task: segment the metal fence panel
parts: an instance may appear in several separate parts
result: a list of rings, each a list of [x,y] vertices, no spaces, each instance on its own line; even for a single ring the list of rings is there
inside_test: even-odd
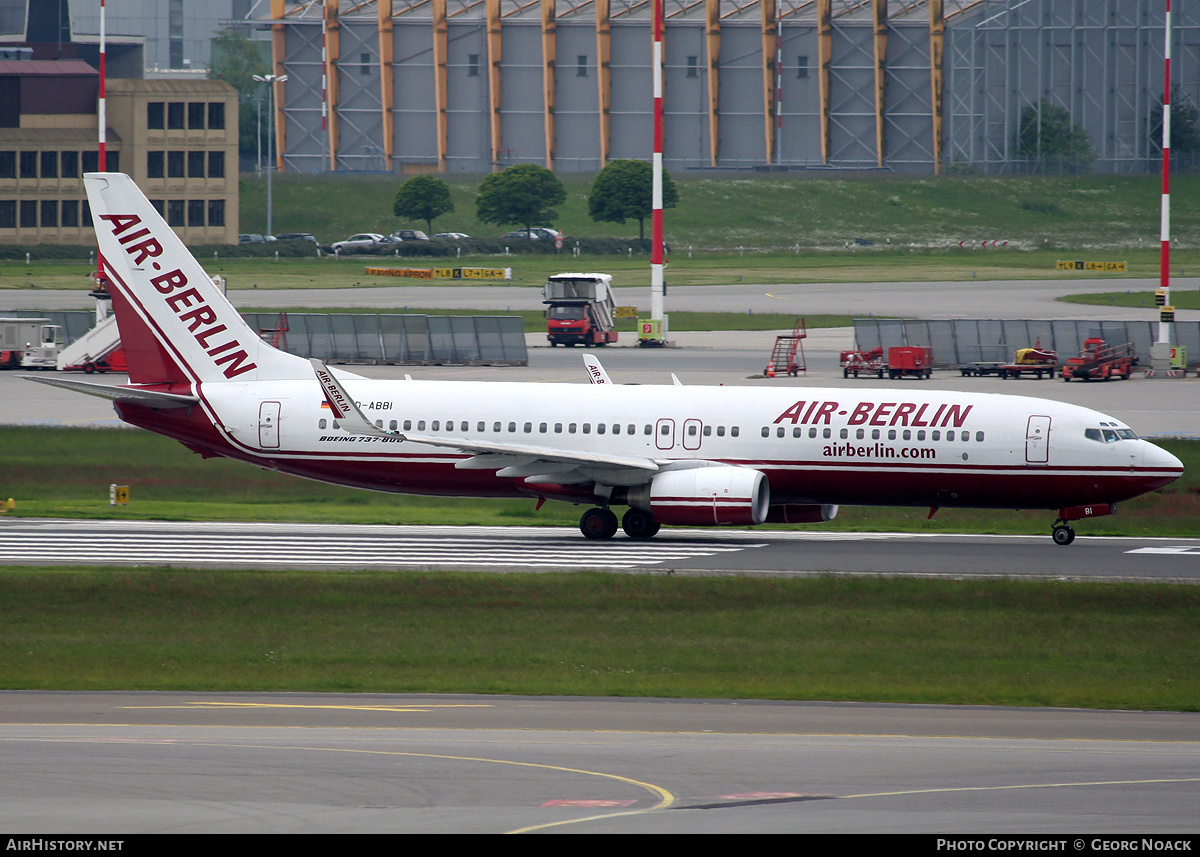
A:
[[[1011,361],[1017,349],[1038,345],[1058,352],[1060,362],[1079,353],[1088,337],[1101,337],[1111,344],[1132,343],[1142,363],[1148,364],[1151,346],[1157,340],[1157,323],[1146,320],[1117,321],[956,319],[943,321],[905,320],[865,318],[854,321],[856,349],[864,350],[901,345],[931,345],[935,361],[941,365],[959,365],[974,362]],[[1173,341],[1188,349],[1189,360],[1200,358],[1200,321],[1175,322]]]

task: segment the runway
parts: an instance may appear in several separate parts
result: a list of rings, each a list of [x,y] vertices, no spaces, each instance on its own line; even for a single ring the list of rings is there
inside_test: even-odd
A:
[[[4,827],[41,834],[471,832],[480,833],[799,833],[842,832],[1031,835],[1195,834],[1200,796],[1200,717],[1196,714],[786,702],[401,695],[114,693],[46,693],[0,692],[0,750],[5,760]]]
[[[1082,535],[1067,549],[1056,546],[1049,537],[895,533],[826,532],[819,530],[712,530],[667,528],[651,541],[633,541],[622,535],[604,543],[586,540],[575,527],[449,527],[104,521],[0,518],[0,565],[71,565],[340,570],[569,571],[590,570],[647,573],[792,576],[828,573],[946,577],[1016,577],[1033,579],[1171,582],[1200,580],[1200,539],[1120,538]]]

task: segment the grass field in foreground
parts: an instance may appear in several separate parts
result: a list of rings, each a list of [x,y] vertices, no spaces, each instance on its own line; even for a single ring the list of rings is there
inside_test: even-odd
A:
[[[822,578],[798,580],[598,574],[339,573],[17,568],[0,570],[0,601],[6,608],[0,631],[0,686],[7,688],[489,693],[835,700],[1193,710],[1200,708],[1200,586]]]
[[[12,497],[21,516],[182,520],[235,520],[393,524],[576,525],[584,508],[552,501],[535,511],[535,499],[489,500],[393,495],[332,486],[275,473],[225,459],[204,460],[174,441],[141,430],[59,428],[6,426],[3,453],[0,457],[0,501]],[[1184,460],[1185,475],[1163,490],[1122,504],[1118,515],[1077,522],[1079,534],[1200,536],[1200,441],[1168,440],[1159,443]],[[836,519],[818,528],[848,531],[916,531],[921,532],[1048,533],[1055,513],[1047,511],[974,510],[943,508],[929,521],[926,508],[844,506]],[[113,483],[131,486],[131,504],[116,508],[108,506],[108,486]]]

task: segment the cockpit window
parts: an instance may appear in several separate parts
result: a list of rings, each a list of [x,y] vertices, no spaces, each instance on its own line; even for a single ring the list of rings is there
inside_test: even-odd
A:
[[[1089,428],[1085,430],[1085,437],[1090,440],[1105,443],[1111,443],[1126,439],[1136,440],[1137,436],[1132,430],[1128,429],[1102,428],[1104,429],[1093,428]]]

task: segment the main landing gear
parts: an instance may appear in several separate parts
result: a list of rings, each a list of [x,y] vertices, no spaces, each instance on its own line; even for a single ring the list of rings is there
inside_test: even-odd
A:
[[[618,528],[618,520],[616,514],[608,508],[592,508],[583,514],[580,521],[580,530],[585,537],[594,540],[607,540],[614,536]],[[639,540],[652,538],[659,530],[661,525],[648,514],[640,510],[631,508],[624,515],[621,521],[621,527],[629,538]]]

